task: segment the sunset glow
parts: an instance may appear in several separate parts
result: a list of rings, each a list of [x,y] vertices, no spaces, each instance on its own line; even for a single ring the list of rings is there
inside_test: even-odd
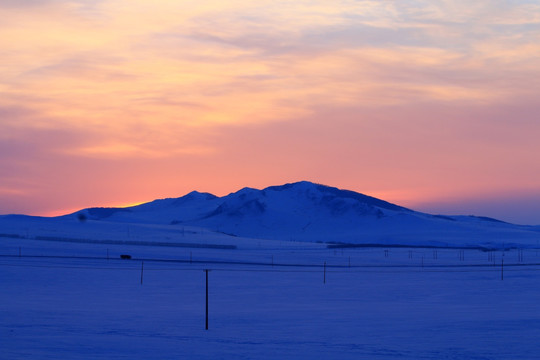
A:
[[[48,0],[0,1],[0,214],[56,215],[91,206],[117,206],[182,195],[195,190],[224,195],[246,186],[258,188],[302,180],[307,180],[353,190],[422,211],[485,215],[519,223],[540,224],[540,21],[540,6],[537,1],[322,1],[222,1]]]

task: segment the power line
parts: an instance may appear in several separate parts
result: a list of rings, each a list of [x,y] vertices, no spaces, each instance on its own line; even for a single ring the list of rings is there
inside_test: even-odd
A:
[[[406,273],[410,272],[441,273],[459,273],[491,272],[499,270],[494,269],[492,264],[483,265],[479,264],[473,265],[432,265],[423,267],[408,265],[403,266],[397,265],[382,265],[359,265],[349,268],[327,266],[327,272],[332,273]],[[12,263],[0,262],[0,266],[38,268],[61,269],[101,270],[140,271],[139,261],[132,259],[130,264],[122,264],[118,263],[119,266],[101,266],[77,265],[51,264],[37,264],[32,262],[16,263]],[[264,268],[250,268],[204,267],[214,271],[231,272],[270,273],[320,273],[322,266],[317,265],[313,265],[314,269],[309,269],[304,265],[294,265],[290,264],[285,268],[279,269],[279,264],[270,269]],[[540,264],[535,263],[533,264],[507,264],[507,271],[540,271]],[[202,267],[149,267],[147,264],[144,271],[199,271],[203,269]],[[239,265],[235,263],[231,265]]]

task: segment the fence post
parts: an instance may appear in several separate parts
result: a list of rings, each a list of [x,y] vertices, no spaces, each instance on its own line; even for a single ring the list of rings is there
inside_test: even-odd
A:
[[[504,254],[503,252],[503,257],[501,259],[501,280],[504,280]]]
[[[140,282],[142,286],[143,283],[143,275],[144,261],[142,261],[141,266],[141,275]]]

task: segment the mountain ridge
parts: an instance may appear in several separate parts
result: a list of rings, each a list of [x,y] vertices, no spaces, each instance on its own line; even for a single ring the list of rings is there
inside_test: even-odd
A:
[[[260,190],[247,187],[221,197],[209,193],[194,191],[177,198],[158,199],[139,205],[121,208],[109,207],[92,207],[58,217],[51,218],[0,216],[3,226],[1,233],[24,233],[36,223],[50,223],[52,234],[58,233],[54,228],[86,233],[93,228],[114,229],[118,233],[125,231],[120,229],[138,229],[144,233],[159,228],[172,234],[185,234],[185,229],[192,229],[190,233],[201,232],[224,234],[237,238],[319,243],[440,246],[444,247],[477,246],[488,248],[514,246],[539,246],[540,236],[540,226],[515,225],[495,219],[480,216],[446,215],[434,215],[416,211],[360,193],[305,181],[271,186]]]
[[[289,196],[304,197],[314,202],[318,200],[319,204],[313,205],[326,205],[339,213],[347,202],[354,202],[364,204],[366,208],[378,208],[395,211],[415,212],[412,210],[377,198],[352,191],[306,181],[300,181],[281,185],[270,186],[260,190],[255,188],[245,187],[237,191],[221,197],[209,193],[194,191],[177,198],[158,199],[141,204],[128,207],[94,207],[83,209],[68,215],[79,214],[86,211],[95,220],[107,218],[117,212],[132,212],[142,210],[153,210],[165,207],[171,208],[177,206],[181,206],[193,201],[205,201],[210,200],[221,201],[217,207],[202,218],[207,218],[227,211],[227,209],[243,207],[248,208],[253,205],[253,210],[263,212],[265,207],[261,201],[271,193],[288,193]]]
[[[315,242],[359,243],[374,242],[387,244],[408,242],[413,243],[420,239],[436,244],[478,240],[492,242],[503,238],[510,242],[515,233],[524,232],[537,234],[537,228],[511,224],[495,219],[480,216],[444,215],[434,215],[416,211],[373,197],[352,191],[306,181],[291,183],[267,187],[261,190],[246,187],[221,197],[208,193],[193,191],[179,198],[160,199],[127,208],[88,208],[70,215],[86,216],[89,220],[131,223],[140,223],[203,228],[240,237]]]

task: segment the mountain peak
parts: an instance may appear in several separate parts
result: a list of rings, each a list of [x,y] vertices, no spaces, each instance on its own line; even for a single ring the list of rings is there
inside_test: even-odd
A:
[[[285,191],[290,190],[302,192],[312,192],[317,191],[322,196],[328,196],[345,199],[353,199],[371,206],[375,206],[384,209],[396,211],[413,211],[411,210],[373,197],[349,190],[344,190],[334,187],[307,181],[298,181],[300,182],[290,183],[278,186],[271,186],[263,190],[265,191]]]
[[[264,189],[265,190],[281,191],[294,189],[295,190],[307,190],[314,189],[318,187],[327,187],[326,185],[322,185],[318,184],[308,181],[297,181],[299,182],[289,183],[282,185],[271,186]]]
[[[217,198],[217,196],[213,194],[207,192],[191,191],[191,192],[177,199],[194,199],[209,200]]]

